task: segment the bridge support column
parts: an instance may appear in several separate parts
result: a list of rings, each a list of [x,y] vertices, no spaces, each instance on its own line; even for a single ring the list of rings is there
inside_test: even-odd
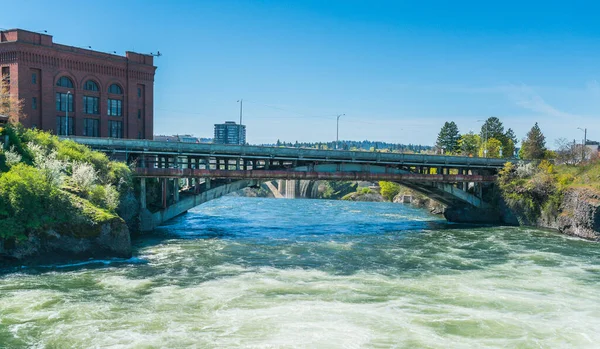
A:
[[[168,179],[164,178],[162,178],[161,180],[160,178],[161,184],[162,198],[161,196],[162,205],[163,209],[167,208],[167,183]]]
[[[180,182],[179,178],[174,178],[174,186],[173,184],[174,190],[173,192],[174,196],[174,200],[175,202],[179,202],[179,192]]]
[[[147,205],[146,200],[146,178],[142,178],[144,177],[140,178],[140,207],[143,211],[144,208],[145,210]]]
[[[210,189],[211,187],[211,178],[206,178],[205,180],[205,184],[206,190]]]

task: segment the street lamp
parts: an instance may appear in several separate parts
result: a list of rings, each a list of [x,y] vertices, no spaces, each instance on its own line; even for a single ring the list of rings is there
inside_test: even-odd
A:
[[[338,115],[337,116],[336,136],[336,151],[339,147],[339,120],[341,116],[345,116],[345,114],[340,114]]]
[[[66,95],[65,111],[66,125],[66,131],[65,129],[66,136],[69,136],[69,122],[68,118],[69,102],[69,97],[71,93],[69,90]]]
[[[587,128],[583,129],[579,127],[577,129],[582,131],[584,132],[584,136],[582,146],[582,157],[581,161],[583,162],[585,159],[585,150],[587,139]]]
[[[486,120],[477,120],[477,122],[483,122],[485,127],[484,136],[484,157],[487,158],[487,146],[488,130],[488,126],[486,122]]]
[[[238,138],[239,136],[238,144],[242,145],[242,125],[243,107],[243,99],[238,100],[238,101],[240,104],[240,118],[239,131]]]

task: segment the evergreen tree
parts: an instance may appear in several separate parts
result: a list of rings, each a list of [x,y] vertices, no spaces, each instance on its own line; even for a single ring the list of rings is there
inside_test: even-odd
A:
[[[496,117],[489,117],[482,126],[480,134],[481,139],[484,140],[494,138],[502,142],[505,138],[504,127],[501,121]]]
[[[545,137],[541,131],[539,127],[537,121],[532,128],[527,134],[527,136],[522,142],[522,146],[519,154],[522,159],[529,160],[543,159],[546,151],[545,142]]]
[[[509,138],[507,138],[505,144],[502,144],[502,157],[505,158],[513,158],[514,156],[515,150],[515,146],[513,140]]]
[[[505,139],[510,140],[512,140],[513,146],[514,147],[518,142],[518,140],[514,132],[510,127],[506,132],[505,135]]]
[[[459,150],[459,146],[458,142],[460,138],[460,134],[456,123],[452,121],[453,122],[445,122],[438,135],[436,143],[437,147],[446,150],[444,152],[453,153]]]

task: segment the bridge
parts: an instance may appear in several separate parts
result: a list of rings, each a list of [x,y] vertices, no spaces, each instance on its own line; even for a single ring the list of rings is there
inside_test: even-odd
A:
[[[337,180],[390,181],[399,183],[444,204],[452,211],[469,209],[488,210],[492,208],[484,199],[485,191],[492,187],[498,171],[508,160],[501,159],[430,155],[307,149],[237,145],[204,144],[104,138],[68,137],[72,140],[108,154],[111,158],[133,164],[135,177],[140,181],[139,197],[142,213],[142,231],[151,230],[168,220],[200,204],[246,187],[255,187],[269,181],[316,180]],[[149,202],[148,196],[158,198],[158,204]],[[477,220],[476,215],[468,221]]]

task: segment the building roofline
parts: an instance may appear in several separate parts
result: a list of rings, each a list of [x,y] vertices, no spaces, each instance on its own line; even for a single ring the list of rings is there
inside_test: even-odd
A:
[[[26,44],[37,47],[40,46],[53,48],[72,53],[79,54],[97,56],[103,58],[111,58],[121,60],[128,60],[132,63],[156,67],[154,64],[146,64],[134,61],[127,57],[128,53],[149,57],[155,57],[151,54],[143,53],[126,50],[124,55],[94,50],[89,48],[85,48],[81,47],[53,42],[50,46],[37,44],[31,42],[15,40],[17,41],[8,41],[0,42],[0,44],[6,44],[13,43]],[[18,28],[14,28],[10,29],[6,29],[0,30],[0,33],[5,32],[21,31],[33,34],[49,36],[53,38],[51,34],[32,31]]]

